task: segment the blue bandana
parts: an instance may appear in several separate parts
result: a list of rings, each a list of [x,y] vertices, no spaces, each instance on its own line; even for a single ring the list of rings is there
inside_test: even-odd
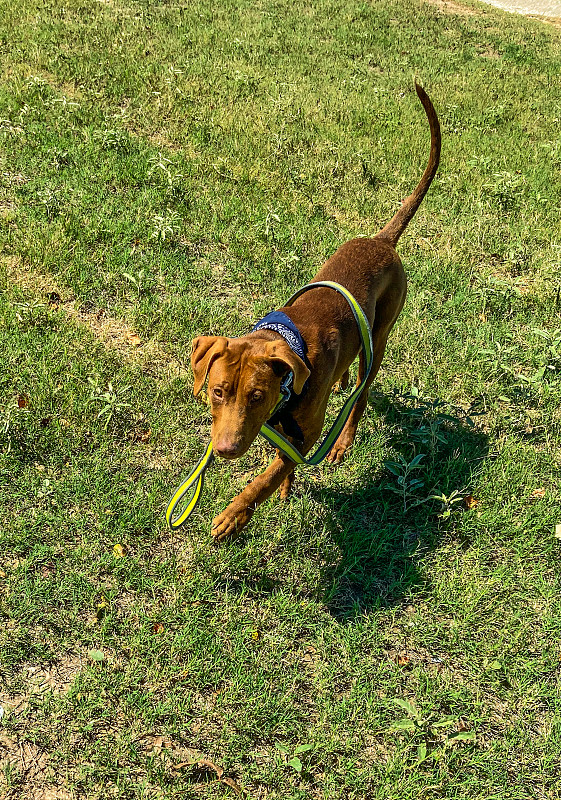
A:
[[[298,329],[292,320],[283,312],[273,311],[256,323],[252,330],[252,332],[262,329],[267,329],[275,331],[283,337],[293,351],[306,363],[306,345]]]

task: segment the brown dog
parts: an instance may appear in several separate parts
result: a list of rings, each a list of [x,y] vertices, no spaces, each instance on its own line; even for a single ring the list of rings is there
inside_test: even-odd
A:
[[[356,323],[346,299],[332,289],[319,287],[297,298],[293,304],[280,310],[292,320],[305,342],[307,364],[275,330],[261,329],[239,338],[204,336],[194,339],[191,362],[194,375],[194,395],[200,393],[207,377],[212,416],[212,440],[214,453],[229,460],[239,457],[246,452],[271,414],[278,400],[281,381],[289,372],[293,373],[293,395],[280,425],[303,455],[309,451],[320,436],[332,387],[338,382],[346,386],[349,368],[361,347]],[[419,206],[437,171],[440,154],[440,127],[432,103],[422,88],[416,84],[416,90],[427,114],[431,135],[431,148],[428,164],[417,187],[392,218],[374,238],[356,238],[343,245],[322,267],[312,281],[332,281],[341,284],[349,290],[364,310],[372,327],[374,359],[367,386],[373,381],[382,361],[388,336],[403,306],[406,294],[406,278],[395,245]],[[285,499],[290,492],[295,464],[277,451],[277,456],[267,469],[247,486],[213,522],[212,534],[219,542],[247,525],[257,507],[279,487],[281,499]],[[367,387],[354,407],[328,458],[333,463],[340,463],[353,442],[358,424],[367,404]],[[358,382],[364,374],[364,357],[361,351]]]

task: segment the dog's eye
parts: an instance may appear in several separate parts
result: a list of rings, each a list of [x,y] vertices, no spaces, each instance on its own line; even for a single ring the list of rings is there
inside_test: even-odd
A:
[[[264,397],[263,392],[257,390],[251,393],[251,402],[256,403],[262,401]]]
[[[212,390],[212,394],[214,399],[218,400],[222,400],[223,398],[223,391],[222,389],[218,387],[214,387]]]

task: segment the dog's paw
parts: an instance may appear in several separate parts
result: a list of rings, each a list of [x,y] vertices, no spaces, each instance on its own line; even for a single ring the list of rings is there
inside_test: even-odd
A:
[[[354,432],[352,435],[343,430],[339,437],[336,441],[326,458],[326,460],[333,464],[340,464],[344,459],[345,455],[352,445],[354,438]]]
[[[242,507],[233,502],[219,515],[213,521],[211,530],[211,534],[215,542],[222,542],[231,537],[238,534],[247,524],[250,521],[253,511],[246,507]]]
[[[347,447],[339,446],[337,441],[325,459],[332,464],[336,465],[342,463],[344,459],[346,453],[349,448]]]

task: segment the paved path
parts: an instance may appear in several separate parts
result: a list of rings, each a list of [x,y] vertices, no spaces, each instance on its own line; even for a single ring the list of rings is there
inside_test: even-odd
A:
[[[537,16],[543,16],[553,18],[561,18],[561,0],[482,0],[491,5],[510,11],[526,15]]]

